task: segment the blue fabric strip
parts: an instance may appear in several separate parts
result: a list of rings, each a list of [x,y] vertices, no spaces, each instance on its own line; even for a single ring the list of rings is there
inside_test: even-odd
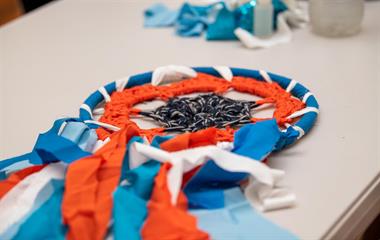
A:
[[[223,189],[229,188],[236,185],[248,175],[245,173],[237,173],[225,171],[216,165],[213,161],[209,161],[195,174],[185,187],[185,192],[188,198],[190,208],[219,208],[224,205],[222,193]],[[231,152],[257,160],[261,160],[274,150],[277,143],[280,139],[281,135],[275,120],[268,120],[252,124],[248,124],[239,129],[235,134],[234,139],[234,148]]]
[[[91,155],[91,153],[81,149],[81,147],[77,145],[80,141],[82,145],[85,149],[96,142],[95,134],[83,136],[83,132],[88,130],[84,130],[85,124],[80,122],[80,120],[75,118],[66,118],[64,119],[60,119],[55,121],[52,128],[48,131],[39,135],[32,152],[16,157],[0,161],[0,170],[22,161],[29,160],[30,163],[34,165],[42,164],[59,161],[69,163],[87,156]],[[58,132],[64,122],[67,122],[66,126],[62,133],[64,136],[58,135]],[[73,140],[66,139],[68,138]]]

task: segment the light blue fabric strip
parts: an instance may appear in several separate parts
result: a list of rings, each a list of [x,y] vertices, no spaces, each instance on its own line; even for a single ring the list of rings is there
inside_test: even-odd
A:
[[[56,180],[52,180],[45,186],[44,186],[38,194],[36,199],[34,203],[33,210],[26,215],[16,223],[11,226],[5,231],[0,235],[0,239],[14,239],[16,235],[18,235],[22,226],[25,231],[30,231],[31,228],[38,228],[42,232],[46,231],[46,233],[50,231],[50,223],[46,225],[47,224],[39,225],[35,215],[31,221],[30,219],[35,213],[40,211],[40,209],[50,201],[56,191],[63,187],[63,181]],[[57,223],[57,222],[61,223],[61,218],[57,218],[60,220],[52,221],[52,223]],[[55,210],[61,212],[60,204]],[[43,238],[26,238],[29,239],[45,239]],[[33,223],[31,225],[29,224],[25,225],[26,221],[29,223]],[[46,200],[46,196],[50,196],[50,198]],[[52,218],[56,218],[56,216],[52,215]],[[37,204],[42,204],[39,206],[35,205]],[[55,226],[60,226],[59,224]],[[54,211],[53,209],[50,210]],[[36,225],[33,224],[36,223]],[[39,233],[42,234],[44,233]]]
[[[61,206],[64,188],[64,181],[58,180],[54,180],[52,183],[55,189],[52,197],[39,208],[28,217],[25,221],[20,227],[18,232],[12,239],[16,240],[31,239],[55,239],[60,240],[65,238],[66,229],[62,222],[61,210]]]
[[[156,3],[147,9],[144,13],[145,18],[144,19],[144,26],[147,27],[164,27],[173,26],[175,23],[178,17],[179,11],[175,10],[171,10],[169,9],[164,5],[160,3]]]
[[[212,210],[191,210],[190,213],[196,217],[198,221],[198,227],[210,234],[212,239],[219,240],[253,240],[270,239],[293,240],[298,239],[295,235],[271,222],[253,209],[246,200],[240,188],[234,188],[224,191],[225,204],[225,208]]]
[[[17,162],[3,169],[3,173],[4,171],[7,177],[8,176],[12,173],[19,170],[32,166],[34,166],[28,161],[30,160],[22,160],[24,161]]]

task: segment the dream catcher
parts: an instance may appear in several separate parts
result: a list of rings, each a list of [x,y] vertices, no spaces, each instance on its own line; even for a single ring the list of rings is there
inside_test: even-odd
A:
[[[259,212],[294,206],[295,195],[279,184],[285,172],[266,166],[271,152],[279,151],[293,143],[309,132],[318,115],[318,103],[309,90],[296,81],[268,72],[226,67],[203,67],[165,66],[149,72],[118,80],[100,88],[88,97],[81,106],[79,118],[58,119],[49,131],[40,135],[32,152],[21,156],[0,162],[0,231],[0,239],[206,239],[296,239],[294,235],[265,219]],[[273,108],[273,116],[262,118],[258,114],[269,106]],[[237,92],[245,95],[240,100],[231,96]],[[144,106],[159,101],[160,105]]]

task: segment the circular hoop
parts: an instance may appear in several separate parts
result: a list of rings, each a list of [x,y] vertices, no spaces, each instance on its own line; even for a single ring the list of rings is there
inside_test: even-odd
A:
[[[290,115],[290,118],[301,117],[294,125],[286,124],[287,128],[283,131],[285,135],[293,135],[288,140],[284,141],[277,149],[281,149],[291,144],[309,132],[316,120],[319,112],[319,106],[317,101],[313,94],[305,87],[294,80],[275,74],[263,71],[264,70],[253,70],[238,68],[219,67],[193,67],[192,69],[197,72],[213,75],[213,76],[227,79],[236,76],[253,78],[260,81],[270,82],[275,82],[284,89],[295,97],[299,99],[305,104],[305,108]],[[144,72],[146,73],[139,74],[112,82],[100,88],[89,96],[80,107],[80,118],[85,122],[95,129],[99,126],[108,128],[117,132],[118,128],[106,123],[97,122],[93,120],[93,112],[97,105],[104,101],[109,103],[111,94],[116,91],[121,91],[126,88],[130,88],[136,86],[151,83],[154,72]]]

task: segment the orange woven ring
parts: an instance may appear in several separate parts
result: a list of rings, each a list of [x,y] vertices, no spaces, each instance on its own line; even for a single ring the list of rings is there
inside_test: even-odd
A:
[[[312,93],[299,83],[294,80],[275,74],[263,71],[223,67],[223,71],[228,73],[233,78],[228,81],[224,81],[220,67],[196,67],[191,68],[197,72],[197,77],[182,81],[187,83],[185,88],[185,84],[178,83],[167,86],[151,86],[153,71],[135,75],[121,81],[112,82],[94,92],[85,100],[80,109],[80,118],[92,128],[99,128],[107,130],[116,131],[123,125],[121,121],[126,121],[126,119],[121,118],[116,121],[107,116],[113,115],[114,116],[120,115],[120,113],[109,113],[109,108],[106,116],[101,117],[99,122],[93,120],[93,111],[99,104],[105,101],[107,110],[107,105],[112,100],[114,104],[119,104],[117,100],[120,88],[125,89],[124,95],[128,94],[132,96],[125,107],[128,112],[126,116],[138,113],[138,109],[133,108],[134,104],[159,98],[164,100],[178,95],[196,92],[204,92],[213,91],[219,93],[224,92],[230,88],[242,92],[246,92],[263,97],[261,103],[270,102],[273,97],[277,109],[275,110],[274,116],[279,124],[286,127],[285,132],[293,133],[297,134],[296,140],[309,132],[316,120],[319,112],[319,106],[316,99]],[[254,88],[249,88],[250,82],[255,83]],[[285,143],[283,147],[293,143],[293,140]],[[209,78],[208,82],[199,80]],[[152,129],[159,133],[160,129]],[[211,78],[206,75],[211,75],[216,78]],[[282,98],[286,99],[281,102]]]

